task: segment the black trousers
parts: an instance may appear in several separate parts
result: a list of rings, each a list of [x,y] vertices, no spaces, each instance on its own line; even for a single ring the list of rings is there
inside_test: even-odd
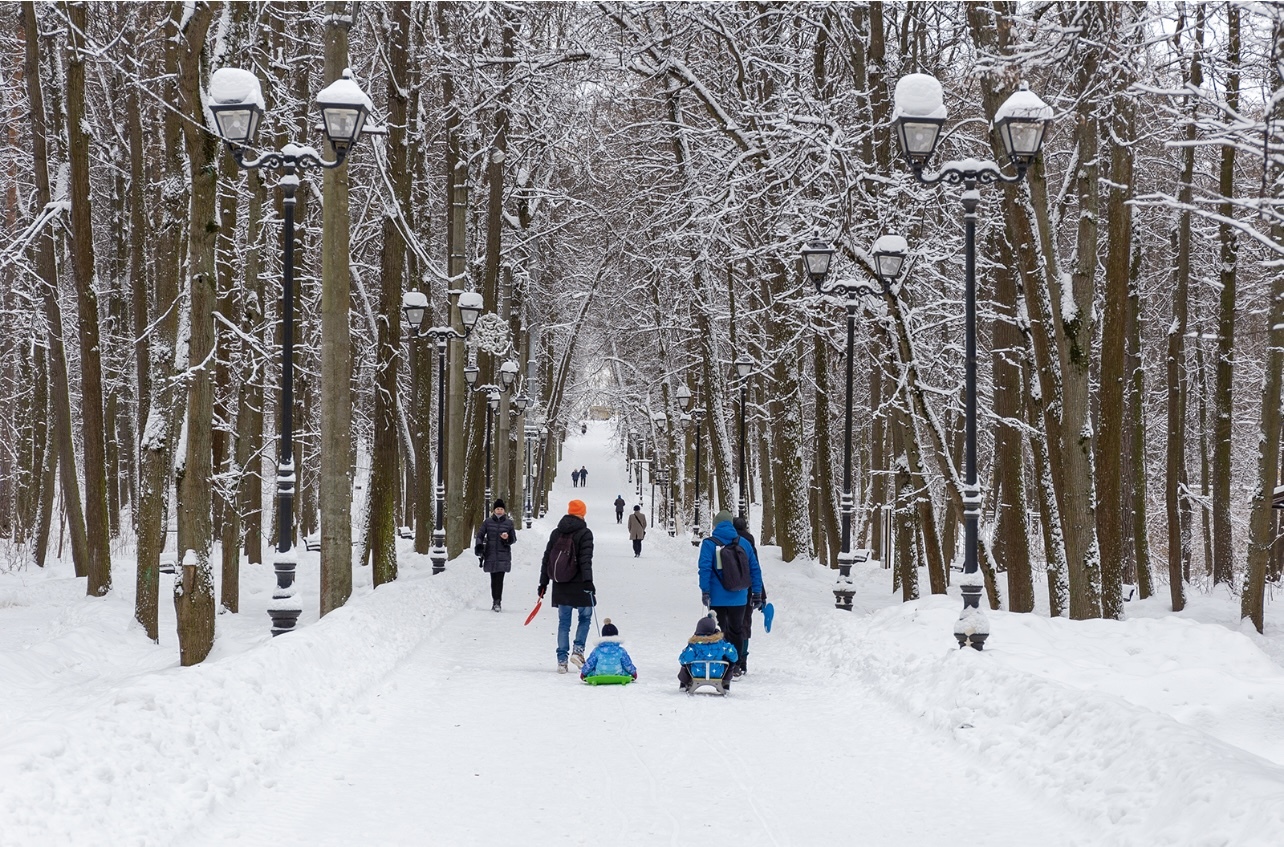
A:
[[[623,509],[621,508],[616,510],[617,524],[622,523],[623,515]]]
[[[491,574],[491,590],[493,602],[500,602],[502,597],[505,572],[496,572]]]
[[[738,667],[743,671],[746,646],[745,613],[748,604],[737,606],[712,606],[719,626],[722,631],[725,639],[735,647],[739,658],[733,667]]]
[[[633,539],[632,542],[633,549],[635,556],[640,554],[642,547],[642,539]]]

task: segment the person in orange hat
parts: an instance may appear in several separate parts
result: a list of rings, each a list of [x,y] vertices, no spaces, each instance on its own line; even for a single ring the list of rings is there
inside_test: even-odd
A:
[[[553,585],[552,604],[558,611],[559,623],[556,654],[559,674],[568,672],[568,659],[582,667],[585,660],[584,651],[596,599],[592,573],[593,535],[585,520],[586,506],[583,501],[576,499],[569,502],[566,514],[552,532],[543,555],[538,594],[542,600],[550,581]],[[570,639],[571,610],[578,612],[578,623],[573,646]]]

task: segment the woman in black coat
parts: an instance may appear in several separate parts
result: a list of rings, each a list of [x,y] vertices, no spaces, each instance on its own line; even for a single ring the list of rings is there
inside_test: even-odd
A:
[[[515,541],[516,531],[512,520],[507,516],[505,504],[502,499],[495,499],[492,514],[486,519],[478,530],[475,539],[475,551],[478,555],[482,569],[491,575],[492,611],[501,612],[504,575],[511,570],[512,561],[510,548]]]

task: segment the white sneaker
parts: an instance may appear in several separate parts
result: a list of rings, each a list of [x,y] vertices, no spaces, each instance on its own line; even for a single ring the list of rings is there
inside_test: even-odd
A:
[[[585,662],[585,657],[583,651],[578,649],[573,651],[570,657],[570,660],[575,663],[577,667],[582,667]]]
[[[558,665],[558,674],[564,674],[568,672],[568,666],[566,662],[560,662]]]

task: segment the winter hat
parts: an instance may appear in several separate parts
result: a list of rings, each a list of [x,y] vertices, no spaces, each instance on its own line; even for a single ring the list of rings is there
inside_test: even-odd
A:
[[[586,517],[586,506],[583,501],[576,499],[570,501],[567,508],[567,513],[582,518]]]
[[[715,527],[720,523],[732,521],[733,517],[729,510],[723,509],[716,514],[713,520],[713,524]]]
[[[640,511],[641,509],[641,505],[635,505],[634,507],[634,511]]]
[[[709,615],[701,618],[697,625],[695,632],[696,636],[709,636],[717,633],[717,625],[715,619]]]
[[[497,498],[494,502],[492,508],[492,512],[496,509],[507,509],[504,500]]]
[[[746,517],[737,516],[733,521],[733,527],[739,532],[748,530],[748,523]]]
[[[618,636],[618,629],[609,618],[604,618],[601,633],[601,637],[607,637]]]

